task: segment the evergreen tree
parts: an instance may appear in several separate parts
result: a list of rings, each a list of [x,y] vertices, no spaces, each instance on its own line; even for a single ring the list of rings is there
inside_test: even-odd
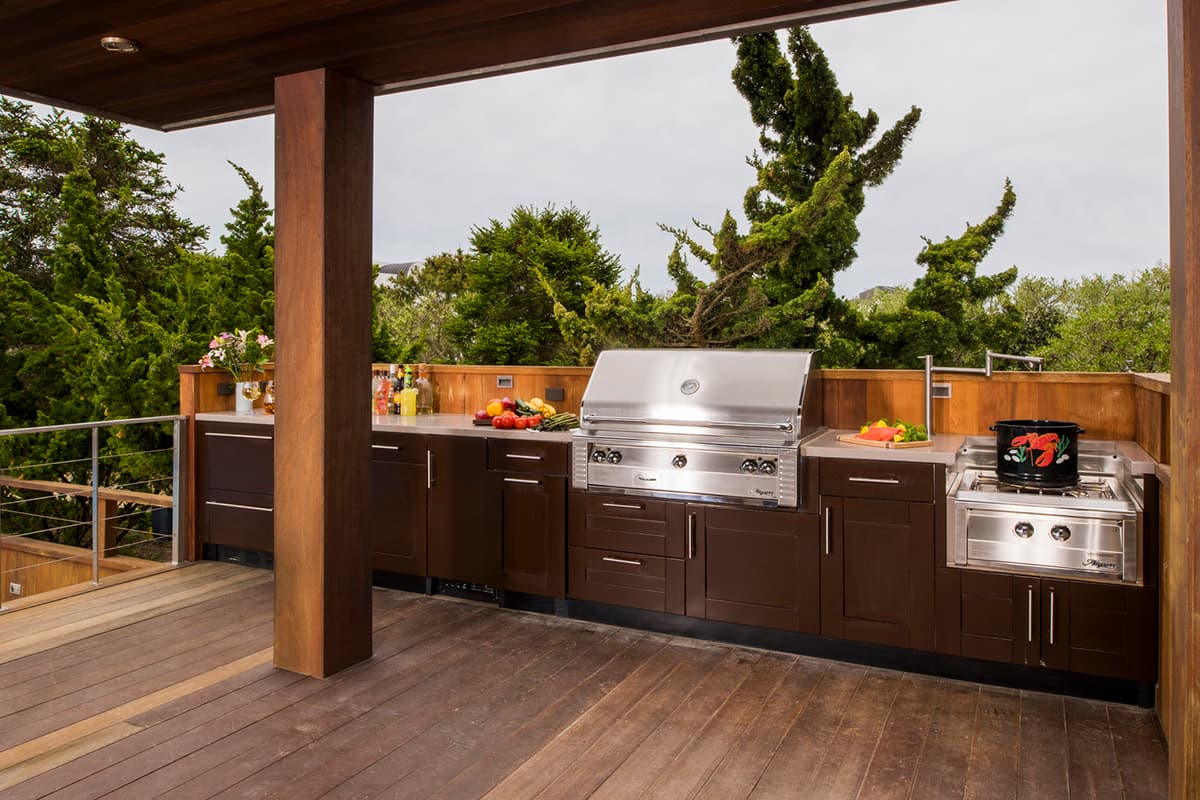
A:
[[[760,127],[760,150],[747,159],[756,172],[756,183],[747,190],[743,208],[751,223],[762,223],[807,200],[835,158],[845,150],[850,154],[850,180],[836,213],[829,213],[804,241],[798,241],[786,256],[768,265],[756,283],[764,299],[768,323],[757,343],[766,346],[785,347],[812,346],[822,337],[828,350],[848,352],[837,331],[848,312],[846,303],[831,292],[824,292],[817,308],[795,299],[809,297],[821,285],[833,286],[835,275],[853,263],[859,233],[856,221],[865,204],[865,188],[878,185],[893,172],[920,117],[921,111],[915,107],[876,138],[880,117],[870,109],[863,115],[853,109],[853,96],[842,93],[827,58],[806,27],[788,30],[786,57],[774,32],[736,38],[738,61],[732,73],[735,86],[748,102],[752,120]],[[812,315],[826,324],[813,324]]]

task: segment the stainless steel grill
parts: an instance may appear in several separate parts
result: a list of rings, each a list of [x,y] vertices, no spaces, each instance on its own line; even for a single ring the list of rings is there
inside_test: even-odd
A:
[[[799,442],[819,426],[821,416],[817,356],[813,351],[753,350],[606,350],[598,359],[581,404],[581,424],[573,443],[572,485],[576,488],[619,493],[658,495],[767,506],[795,507],[801,500]]]

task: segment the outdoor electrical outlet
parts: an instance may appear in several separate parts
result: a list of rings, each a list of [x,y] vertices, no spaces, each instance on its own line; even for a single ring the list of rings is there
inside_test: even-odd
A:
[[[946,383],[933,383],[931,387],[931,398],[948,399],[952,397],[952,384]]]
[[[13,596],[21,596],[23,592],[23,584],[15,582],[9,582],[9,594]]]
[[[501,375],[496,377],[496,384],[497,388],[513,388],[513,377],[510,375]]]

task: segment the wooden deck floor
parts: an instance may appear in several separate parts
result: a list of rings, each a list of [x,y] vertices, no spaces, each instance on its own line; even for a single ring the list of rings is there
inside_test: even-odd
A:
[[[206,563],[0,617],[0,797],[6,798],[361,798],[749,798],[1148,798],[1165,796],[1165,751],[1152,711],[990,687],[508,611],[474,603],[382,590],[375,591],[375,657],[326,681],[304,678],[271,668],[272,575],[233,565]]]

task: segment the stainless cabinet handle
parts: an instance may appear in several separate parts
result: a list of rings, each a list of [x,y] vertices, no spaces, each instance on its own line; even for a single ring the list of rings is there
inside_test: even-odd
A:
[[[391,445],[371,444],[372,449],[388,450],[393,451],[397,451],[400,449],[399,446]]]
[[[1027,590],[1027,641],[1032,644],[1033,640],[1033,611],[1032,607],[1033,599],[1033,587],[1028,585]]]
[[[696,518],[694,513],[688,515],[687,526],[687,541],[688,559],[694,558],[695,554],[695,544]]]
[[[901,483],[900,479],[892,478],[882,478],[860,477],[849,477],[847,481],[858,483],[880,484],[897,485]]]
[[[637,566],[639,567],[643,565],[642,561],[634,559],[627,559],[607,556],[603,556],[602,561],[606,562]]]
[[[263,512],[273,512],[273,507],[262,507],[214,501],[205,501],[206,505],[211,506]]]
[[[827,506],[824,510],[824,554],[828,556],[831,551],[831,509]]]
[[[242,434],[213,432],[206,432],[204,436],[214,437],[244,439],[267,440],[271,440],[273,437],[269,435]]]
[[[617,503],[609,502],[603,502],[601,505],[606,508],[612,508],[636,510],[643,510],[643,506],[636,504]]]
[[[502,480],[507,483],[523,484],[528,485],[541,485],[541,480],[506,477]]]
[[[512,459],[534,461],[542,461],[543,457],[541,456],[507,453],[506,458]]]
[[[432,489],[433,485],[433,456],[432,451],[427,449],[427,489]]]
[[[1055,637],[1055,592],[1053,586],[1049,590],[1049,644],[1053,646]]]

